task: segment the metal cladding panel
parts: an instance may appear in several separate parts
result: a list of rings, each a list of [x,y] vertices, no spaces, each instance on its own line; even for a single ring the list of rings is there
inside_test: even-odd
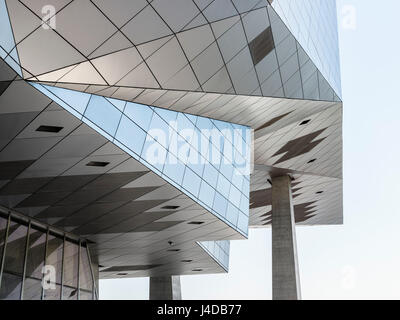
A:
[[[327,80],[325,73],[320,72],[309,52],[304,50],[296,39],[266,0],[246,1],[215,0],[204,8],[193,1],[168,1],[168,6],[162,1],[140,4],[107,5],[102,1],[71,1],[63,5],[58,1],[48,1],[47,16],[43,14],[39,4],[26,1],[7,0],[2,12],[10,17],[6,30],[13,30],[15,42],[6,41],[4,51],[15,59],[15,63],[21,65],[23,77],[32,81],[41,81],[68,87],[72,85],[90,85],[94,91],[98,85],[104,87],[104,94],[118,87],[122,88],[120,98],[126,95],[126,88],[164,90],[198,91],[197,92],[305,99],[328,101],[337,101],[338,97]]]

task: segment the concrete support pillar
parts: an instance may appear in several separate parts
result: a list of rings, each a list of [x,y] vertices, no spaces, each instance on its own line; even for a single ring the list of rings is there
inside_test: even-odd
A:
[[[150,277],[150,300],[181,300],[181,285],[179,276],[168,276],[164,277]]]
[[[295,230],[295,222],[291,186],[291,178],[288,175],[277,177],[272,177],[272,268],[272,272],[273,300],[296,300],[301,299],[300,292],[300,287]]]

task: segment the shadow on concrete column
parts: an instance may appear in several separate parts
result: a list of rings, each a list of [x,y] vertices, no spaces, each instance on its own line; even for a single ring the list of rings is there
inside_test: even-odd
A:
[[[300,290],[299,272],[298,268],[297,253],[295,230],[295,221],[293,204],[291,186],[291,178],[287,175],[283,176],[272,178],[272,265],[272,272],[273,300],[297,300],[301,299]]]
[[[150,300],[181,300],[181,285],[179,276],[168,276],[164,277],[150,277]]]

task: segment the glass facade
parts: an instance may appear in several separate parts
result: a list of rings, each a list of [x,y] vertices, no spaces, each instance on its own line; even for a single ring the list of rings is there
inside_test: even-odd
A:
[[[336,0],[273,0],[272,6],[313,61],[340,98],[341,96],[341,85],[340,66],[338,40],[338,28],[336,8]]]
[[[22,221],[15,217],[0,216],[0,251],[1,255],[0,284],[0,300],[88,300],[96,299],[97,294],[95,289],[93,271],[91,267],[88,249],[83,245],[79,245],[79,242],[67,238],[35,225],[31,222]]]
[[[248,235],[249,204],[251,131],[248,127],[191,115],[160,108],[112,99],[65,89],[32,83],[32,85],[79,118],[164,179],[225,222],[244,235]]]
[[[15,44],[15,41],[11,25],[5,0],[0,0],[0,57],[6,61],[21,77],[22,73],[21,69],[18,55]]]
[[[198,244],[216,260],[227,272],[229,269],[229,259],[230,245],[230,241],[226,240],[221,240],[223,241],[206,241],[198,242]]]

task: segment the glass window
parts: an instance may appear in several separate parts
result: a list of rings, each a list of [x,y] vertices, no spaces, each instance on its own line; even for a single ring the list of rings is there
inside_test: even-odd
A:
[[[179,113],[177,119],[177,133],[181,135],[183,139],[190,143],[191,142],[194,130],[194,125],[183,113]]]
[[[189,114],[186,114],[186,116],[195,126],[197,123],[198,116],[193,115]]]
[[[232,225],[236,226],[237,225],[239,210],[235,206],[230,203],[228,205],[226,217],[227,221],[229,221]]]
[[[202,117],[198,117],[196,125],[200,130],[211,130],[213,128],[213,124],[209,118]]]
[[[248,217],[249,213],[249,199],[243,195],[241,197],[240,209],[242,212],[243,213],[247,215]]]
[[[216,241],[209,241],[208,244],[208,249],[211,251],[209,252],[214,252],[216,243],[214,242]]]
[[[221,132],[214,126],[211,133],[211,143],[221,152],[224,150],[225,138]]]
[[[215,190],[209,185],[204,181],[203,180],[201,186],[200,190],[199,199],[212,209],[215,193]]]
[[[84,290],[80,290],[80,295],[79,299],[82,300],[93,300],[93,293],[90,291]]]
[[[123,112],[125,108],[126,102],[126,101],[114,99],[112,98],[106,98],[107,100],[115,106],[121,111]]]
[[[176,111],[172,111],[167,109],[159,108],[155,108],[154,110],[167,124],[171,124],[169,123],[172,122],[176,121],[178,113]]]
[[[82,121],[97,132],[99,133],[107,139],[111,141],[115,140],[114,139],[114,136],[112,136],[101,128],[101,127],[84,117],[83,116]]]
[[[91,97],[91,95],[89,94],[57,87],[47,86],[44,87],[46,88],[59,98],[61,99],[71,107],[73,108],[81,114],[84,114],[86,108]]]
[[[0,47],[0,57],[4,59],[8,54]]]
[[[63,247],[63,240],[50,234],[48,240],[47,250],[46,265],[49,269],[46,275],[48,275],[54,272],[54,277],[50,276],[49,282],[46,283],[46,287],[44,294],[45,300],[56,300],[60,299],[61,291],[61,275],[62,269]]]
[[[192,170],[187,167],[186,169],[184,178],[183,183],[183,187],[196,197],[198,197],[200,186],[201,180],[199,176],[195,174]]]
[[[181,162],[175,157],[171,154],[169,154],[163,170],[163,173],[167,176],[172,180],[176,182],[177,184],[181,186],[182,184],[183,177],[185,172],[185,165]]]
[[[230,196],[229,195],[230,186],[231,186],[230,182],[221,174],[219,174],[218,180],[217,189],[220,193],[226,197]]]
[[[201,150],[201,139],[202,135],[197,131],[197,127],[193,129],[195,130],[189,129],[191,132],[191,138],[189,142],[188,142],[190,146],[191,150],[193,150],[197,152]],[[190,136],[184,132],[183,131],[182,135]]]
[[[205,135],[201,134],[200,133],[198,141],[199,145],[199,150],[202,157],[203,157],[205,161],[209,162],[211,158],[210,156],[211,150],[210,151],[211,145],[210,140]]]
[[[23,300],[41,300],[42,292],[42,269],[44,265],[45,254],[46,234],[38,230],[33,227],[31,227],[30,231],[28,249],[25,274],[24,287]]]
[[[189,158],[188,156],[187,166],[191,168],[195,173],[201,177],[203,176],[204,166],[204,162],[201,157],[199,153],[196,150],[192,149],[191,148]]]
[[[35,279],[31,278],[25,278],[24,285],[24,292],[23,299],[26,300],[41,300],[42,294],[42,281],[40,280]]]
[[[177,145],[177,157],[185,164],[188,162],[191,149],[192,149],[191,145],[179,135],[178,134]],[[171,147],[170,145],[170,149],[172,149]]]
[[[317,1],[309,0],[300,1],[290,0],[273,1],[273,6],[276,12],[289,28],[293,34],[318,68],[324,75],[340,96],[341,92],[340,63],[338,45],[338,33],[336,7],[336,2],[333,0]]]
[[[1,259],[3,251],[5,237],[7,225],[7,219],[0,217],[0,261],[1,263]]]
[[[32,227],[30,231],[29,243],[27,259],[26,266],[26,278],[30,278],[42,281],[42,269],[44,264],[45,252],[46,234]]]
[[[148,133],[151,137],[166,149],[168,148],[169,144],[169,134],[170,128],[168,124],[157,114],[155,113],[153,116]]]
[[[88,106],[84,115],[88,119],[98,126],[107,133],[114,137],[121,118],[122,113],[112,104],[106,99],[102,97],[96,96],[92,96]]]
[[[232,162],[233,161],[230,161],[226,158],[224,157],[222,160],[220,168],[220,171],[229,181],[230,179],[231,181],[234,170],[234,168]]]
[[[216,128],[218,128],[221,132],[225,129],[231,129],[231,125],[229,123],[218,120],[213,120],[215,119],[211,120]]]
[[[211,143],[211,147],[209,149],[209,157],[208,159],[210,163],[214,165],[217,169],[219,169],[222,161],[222,156],[219,150],[212,144]]]
[[[82,247],[81,250],[79,276],[79,287],[81,291],[80,291],[82,294],[82,290],[91,292],[93,289],[93,282],[90,267],[88,256],[88,254],[86,248]]]
[[[179,140],[181,139],[177,132],[174,130],[170,130],[169,135],[169,140],[168,145],[169,143],[168,152],[170,153],[177,157],[178,157],[179,151]]]
[[[245,167],[245,166],[247,162],[245,158],[246,156],[246,154],[250,154],[250,150],[248,153],[247,148],[247,143],[244,148],[240,146],[240,148],[239,149],[237,145],[236,147],[233,154],[233,158],[235,166],[241,168]]]
[[[127,117],[123,116],[117,132],[116,134],[116,138],[119,142],[123,144],[132,151],[138,155],[140,155],[146,138],[146,133],[142,130],[134,123],[130,120]]]
[[[204,172],[203,175],[203,179],[208,183],[214,188],[216,188],[217,184],[218,176],[218,171],[210,164],[205,164]]]
[[[8,231],[6,247],[4,253],[4,264],[0,292],[0,300],[21,300],[22,280],[24,272],[23,300],[41,300],[42,296],[46,300],[60,300],[62,294],[64,300],[78,300],[78,274],[80,270],[81,300],[93,300],[93,280],[88,256],[87,249],[82,247],[80,264],[78,263],[79,251],[79,246],[71,241],[65,241],[61,237],[54,234],[49,234],[46,247],[46,233],[34,226],[29,229],[29,238],[27,238],[28,232],[28,226],[15,221],[11,220]],[[0,248],[4,248],[8,220],[0,216]],[[46,284],[42,287],[42,269],[45,273]],[[63,289],[61,285],[62,271],[63,273]],[[47,266],[47,270],[42,268]]]
[[[144,105],[140,105],[135,103],[131,103],[129,101],[126,106],[124,114],[130,118],[132,120],[140,127],[145,131],[147,131],[150,125],[152,118],[153,114],[153,110],[149,107]]]
[[[236,187],[232,186],[231,187],[229,195],[229,201],[235,205],[235,206],[239,208],[240,205],[241,195],[242,197],[241,193]]]
[[[240,190],[242,190],[242,188],[243,180],[244,180],[242,175],[239,171],[235,169],[233,173],[231,181],[234,186]]]
[[[20,298],[21,289],[22,283],[22,276],[18,275],[11,274],[7,272],[3,272],[1,285],[0,296],[0,300],[19,300]]]
[[[222,196],[219,192],[216,192],[213,208],[217,213],[224,217],[225,217],[227,207],[228,203],[227,199]]]
[[[152,166],[160,172],[162,172],[167,158],[167,155],[168,151],[159,143],[155,140],[149,135],[147,135],[145,143],[142,152],[141,158]]]
[[[21,225],[11,220],[5,254],[4,266],[0,294],[0,299],[5,300],[13,300],[20,299],[22,282],[22,277],[25,253],[27,230],[28,230],[27,226]]]
[[[248,198],[249,198],[250,194],[250,182],[248,180],[244,179],[243,180],[242,188],[241,189],[243,194]]]
[[[5,1],[1,1],[0,4],[0,27],[2,31],[1,33],[0,40],[0,45],[8,52],[12,50],[15,45],[13,33],[11,27],[10,21],[7,13],[7,9]]]
[[[75,288],[64,286],[63,289],[63,295],[62,299],[65,300],[77,300],[78,298],[78,290],[79,289]]]
[[[239,229],[246,234],[248,233],[248,220],[249,220],[247,216],[241,213],[239,213],[237,226],[238,226]]]
[[[62,107],[70,112],[79,119],[82,119],[82,114],[78,112],[67,104],[56,95],[52,93],[56,87],[52,87],[35,83],[28,83],[44,94]],[[59,88],[58,88],[56,89],[61,89]],[[90,96],[91,95],[87,96],[90,97]]]
[[[61,284],[61,271],[62,267],[63,249],[63,239],[54,236],[50,234],[48,240],[47,254],[46,261],[46,265],[50,266],[49,265],[54,267],[56,272],[56,283]]]
[[[27,232],[27,226],[21,225],[15,222],[11,221],[7,241],[7,246],[5,256],[4,271],[8,272],[22,275],[25,251],[26,240]]]
[[[61,294],[61,285],[57,284],[51,284],[55,287],[54,288],[45,290],[44,293],[44,300],[60,300]]]
[[[78,264],[79,246],[71,242],[66,241],[64,251],[64,258],[63,273],[64,271],[63,280],[63,299],[71,299],[71,297],[75,300],[77,296],[78,276]],[[75,296],[73,294],[75,289]]]

